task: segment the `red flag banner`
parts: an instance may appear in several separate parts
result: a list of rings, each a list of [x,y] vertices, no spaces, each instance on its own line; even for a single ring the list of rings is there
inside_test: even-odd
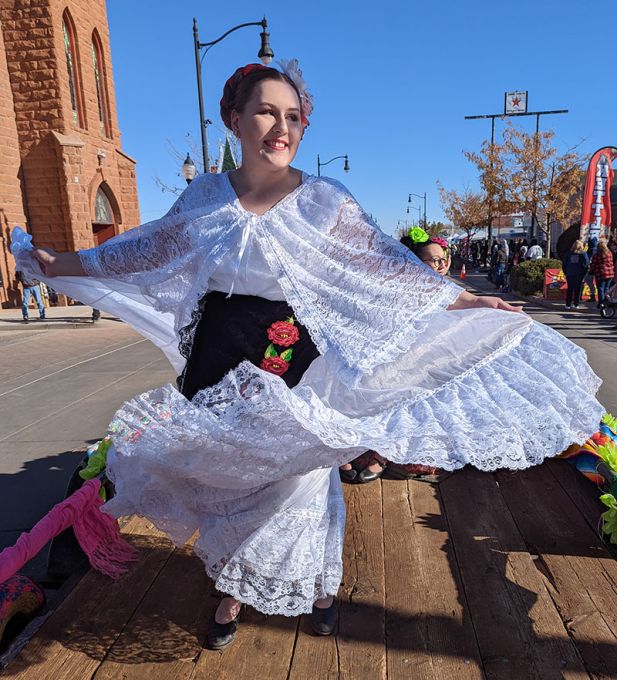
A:
[[[587,173],[583,203],[580,236],[584,240],[594,237],[599,238],[607,235],[610,229],[611,221],[611,210],[610,189],[614,174],[612,163],[617,156],[617,147],[604,147],[595,152],[590,161]]]

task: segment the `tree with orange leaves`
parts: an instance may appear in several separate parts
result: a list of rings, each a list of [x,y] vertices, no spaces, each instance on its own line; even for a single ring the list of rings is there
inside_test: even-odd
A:
[[[488,216],[488,203],[485,193],[471,191],[467,186],[463,191],[447,190],[437,181],[440,198],[440,202],[444,213],[452,224],[466,232],[468,246],[475,231],[487,224]]]
[[[549,244],[551,239],[551,228],[558,222],[567,226],[580,215],[582,196],[581,190],[584,179],[584,160],[577,150],[578,144],[561,155],[553,144],[555,134],[552,130],[535,133],[527,133],[509,123],[503,133],[503,142],[492,145],[485,140],[479,153],[466,151],[465,156],[478,168],[480,182],[488,198],[489,207],[493,216],[519,212],[531,214],[534,223]]]

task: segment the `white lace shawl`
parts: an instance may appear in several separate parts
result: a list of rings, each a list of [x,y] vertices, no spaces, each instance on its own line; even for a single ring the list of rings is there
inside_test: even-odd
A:
[[[344,382],[350,384],[408,350],[433,313],[449,306],[458,296],[462,289],[436,275],[399,242],[382,233],[343,186],[334,180],[305,175],[303,183],[261,217],[243,209],[226,175],[202,175],[192,182],[167,215],[158,220],[123,233],[100,246],[80,253],[82,264],[88,275],[110,290],[109,300],[127,295],[126,286],[136,287],[130,304],[141,294],[140,303],[172,317],[176,341],[207,289],[211,273],[230,252],[230,244],[237,240],[237,231],[253,233],[298,320],[306,326],[321,355],[326,355]],[[167,333],[164,350],[178,371],[184,362]],[[96,304],[100,308],[120,315],[151,339],[138,322],[127,318],[114,302],[113,310],[107,309],[105,295]]]

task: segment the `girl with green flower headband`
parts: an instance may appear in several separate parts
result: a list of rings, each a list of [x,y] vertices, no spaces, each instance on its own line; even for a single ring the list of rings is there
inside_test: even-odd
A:
[[[399,240],[406,246],[421,260],[440,275],[445,276],[448,272],[451,262],[447,240],[437,237],[430,237],[428,233],[420,227],[413,227]]]

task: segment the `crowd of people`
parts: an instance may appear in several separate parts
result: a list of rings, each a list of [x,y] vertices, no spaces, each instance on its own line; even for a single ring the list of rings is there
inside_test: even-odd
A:
[[[452,244],[452,256],[458,255],[464,261],[469,262],[475,270],[488,269],[488,277],[502,293],[510,290],[509,281],[512,268],[525,261],[533,261],[543,258],[547,250],[547,244],[544,240],[541,244],[535,237],[529,240],[525,238],[512,239],[498,238],[475,240],[468,244]]]
[[[567,310],[579,308],[585,285],[588,286],[590,301],[596,303],[600,310],[613,296],[608,293],[615,284],[615,269],[617,265],[617,238],[599,239],[592,237],[587,241],[578,238],[560,260],[568,285],[565,305]],[[471,264],[476,271],[484,268],[488,269],[488,278],[500,292],[508,292],[510,288],[510,274],[513,268],[522,262],[538,260],[548,255],[546,242],[539,243],[537,239],[503,239],[493,238],[474,241],[469,244],[451,245],[452,256],[458,255],[463,261]]]

